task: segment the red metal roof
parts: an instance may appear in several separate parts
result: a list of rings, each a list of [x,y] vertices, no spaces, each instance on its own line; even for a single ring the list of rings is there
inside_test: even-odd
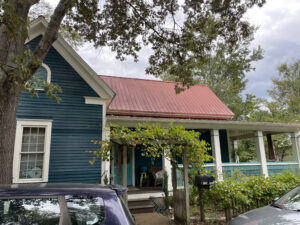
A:
[[[116,115],[137,116],[152,117],[175,118],[198,119],[229,119],[234,115],[230,109],[205,85],[195,85],[184,91],[179,94],[175,94],[175,82],[149,80],[129,78],[109,76],[100,76],[106,83],[116,94],[108,107],[107,112],[108,115]]]

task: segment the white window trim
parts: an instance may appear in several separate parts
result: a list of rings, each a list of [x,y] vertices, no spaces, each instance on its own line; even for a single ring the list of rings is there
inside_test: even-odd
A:
[[[51,81],[51,71],[48,65],[47,65],[43,63],[42,63],[41,67],[42,66],[46,69],[47,73],[47,82],[50,83]]]
[[[105,131],[104,129],[106,126],[106,109],[108,104],[107,103],[108,99],[105,99],[97,97],[92,97],[84,96],[85,102],[85,104],[100,105],[102,105],[102,118],[103,116],[102,122],[102,126],[103,130],[102,131],[102,135],[105,135]]]
[[[51,136],[52,130],[52,120],[34,120],[24,119],[20,119],[18,120],[17,121],[16,129],[15,144],[14,153],[13,174],[13,183],[27,183],[44,182],[48,182],[49,167],[50,151]],[[21,179],[19,178],[20,168],[20,161],[22,142],[23,131],[23,127],[44,127],[45,129],[45,145],[43,164],[43,175],[41,179],[36,178],[32,179]]]

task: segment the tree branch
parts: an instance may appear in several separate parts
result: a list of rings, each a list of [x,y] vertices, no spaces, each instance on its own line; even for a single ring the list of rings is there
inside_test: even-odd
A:
[[[60,0],[53,14],[43,37],[34,51],[33,56],[27,65],[28,67],[32,72],[32,75],[39,68],[41,61],[43,61],[51,46],[58,36],[58,31],[62,21],[68,9],[70,8],[72,0]]]
[[[165,37],[161,35],[161,33],[154,28],[156,27],[154,27],[140,14],[138,9],[132,4],[128,1],[125,1],[127,5],[128,5],[133,9],[135,13],[140,19],[144,21],[145,25],[149,27],[160,39],[165,40]]]

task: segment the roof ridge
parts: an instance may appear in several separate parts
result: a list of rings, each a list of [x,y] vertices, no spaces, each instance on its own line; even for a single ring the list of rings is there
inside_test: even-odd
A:
[[[98,74],[100,78],[101,77],[107,77],[118,78],[125,79],[136,80],[149,81],[154,82],[169,83],[174,83],[174,84],[178,83],[182,84],[182,82],[171,81],[157,80],[148,79],[142,78],[138,78],[124,77],[109,75],[102,75]],[[195,84],[191,86],[193,86],[200,85],[198,86],[203,86],[207,87],[207,85],[205,84]]]

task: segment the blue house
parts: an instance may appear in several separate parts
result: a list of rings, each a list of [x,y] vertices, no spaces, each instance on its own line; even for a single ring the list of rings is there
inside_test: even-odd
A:
[[[105,177],[113,183],[125,184],[129,186],[142,186],[141,175],[145,169],[159,169],[164,170],[171,174],[171,167],[170,162],[166,157],[153,160],[142,157],[138,148],[128,149],[128,154],[123,154],[121,150],[112,149],[112,160],[108,162],[98,160],[93,166],[88,163],[92,156],[85,150],[92,150],[96,148],[90,141],[108,138],[109,129],[107,122],[133,128],[139,123],[147,122],[152,123],[158,122],[163,126],[167,126],[171,120],[176,125],[181,125],[188,129],[193,129],[201,132],[201,138],[207,141],[211,146],[215,161],[206,165],[207,169],[216,173],[217,179],[221,180],[230,175],[237,168],[246,174],[253,175],[263,174],[266,176],[286,170],[295,171],[299,168],[300,155],[298,138],[297,134],[300,130],[300,124],[269,123],[249,122],[228,120],[234,115],[221,100],[205,85],[197,85],[179,94],[175,94],[174,90],[175,82],[170,82],[103,76],[98,76],[90,67],[68,44],[63,38],[59,37],[57,41],[53,44],[40,69],[35,75],[61,87],[62,91],[60,105],[54,100],[47,97],[42,89],[38,90],[38,97],[33,97],[28,93],[21,94],[18,107],[14,158],[13,177],[13,183],[42,182],[62,182],[103,183]],[[283,133],[290,133],[294,157],[292,162],[275,162],[268,157],[265,150],[264,137]],[[242,138],[255,138],[257,145],[257,162],[239,163],[237,159],[233,157],[237,147],[236,142]],[[28,44],[32,48],[37,45],[47,26],[47,22],[41,17],[31,23]],[[118,173],[128,178],[120,181]],[[116,160],[121,153],[123,162]],[[269,145],[269,152],[273,147]]]
[[[81,58],[60,36],[57,41],[53,44],[40,69],[36,75],[45,79],[49,82],[60,85],[63,94],[60,93],[61,103],[57,104],[56,100],[50,99],[46,96],[43,90],[38,90],[38,97],[33,97],[28,93],[23,93],[20,97],[17,114],[17,122],[14,161],[13,178],[13,182],[17,183],[30,182],[72,182],[99,183],[101,175],[101,162],[99,162],[93,167],[89,165],[90,155],[84,151],[94,148],[90,141],[91,139],[101,139],[103,135],[103,126],[104,122],[106,101],[114,96],[113,92]],[[31,23],[28,46],[32,48],[38,43],[47,26],[47,22],[43,18],[39,18]]]

